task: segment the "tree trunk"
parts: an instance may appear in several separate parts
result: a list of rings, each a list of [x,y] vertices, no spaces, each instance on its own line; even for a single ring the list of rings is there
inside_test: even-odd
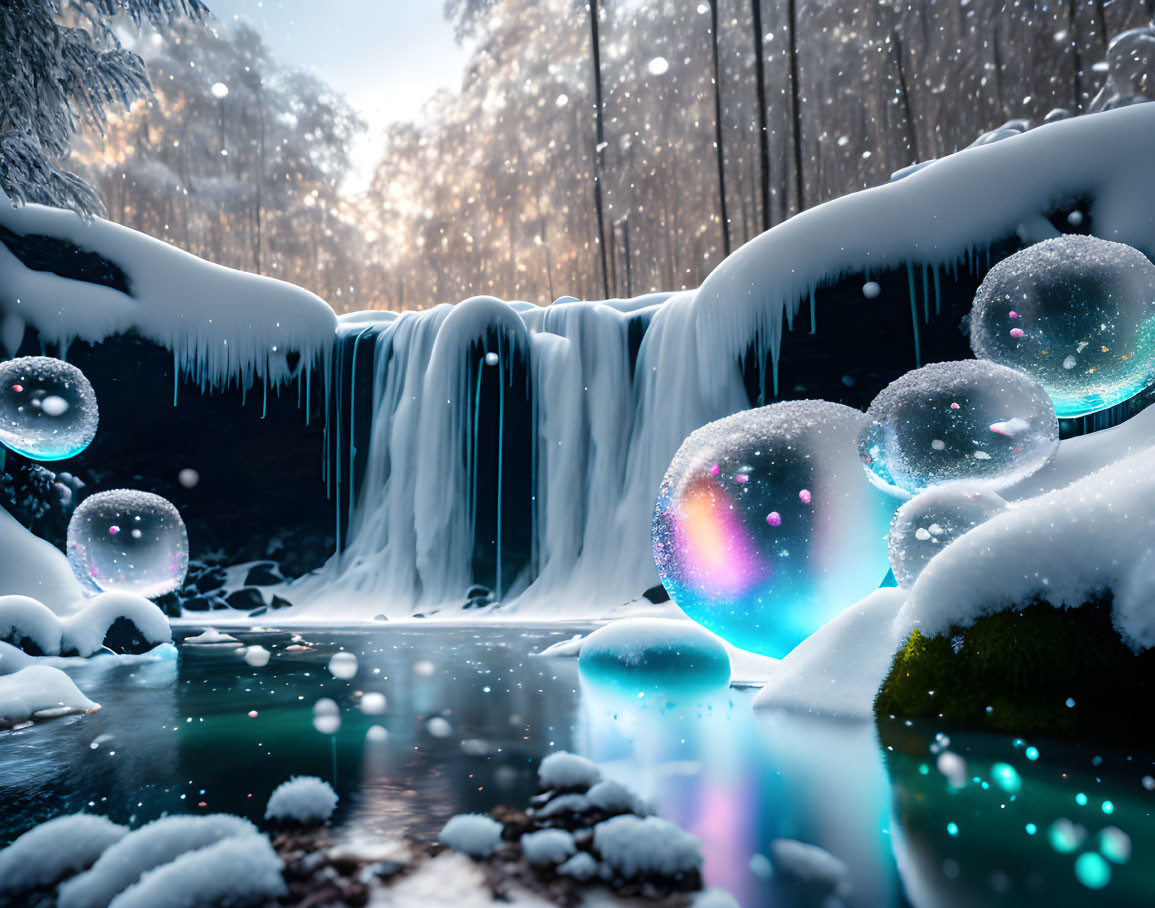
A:
[[[796,210],[800,211],[805,208],[802,135],[802,116],[801,112],[797,38],[798,21],[796,0],[788,0],[789,38],[789,55],[793,126],[793,141],[796,193]]]
[[[724,256],[729,256],[731,249],[730,233],[726,199],[721,91],[718,43],[718,0],[710,0],[711,35],[715,108],[715,139],[719,188],[719,204]]]
[[[589,0],[591,31],[592,64],[595,99],[595,118],[596,128],[594,154],[593,158],[595,206],[604,298],[608,299],[610,295],[610,278],[608,269],[601,180],[604,164],[604,131],[599,32],[598,30],[599,0]]]
[[[751,0],[753,19],[755,62],[755,85],[758,111],[759,153],[761,182],[762,230],[768,230],[772,225],[771,206],[771,186],[770,163],[764,66],[764,34],[762,24],[761,0]]]

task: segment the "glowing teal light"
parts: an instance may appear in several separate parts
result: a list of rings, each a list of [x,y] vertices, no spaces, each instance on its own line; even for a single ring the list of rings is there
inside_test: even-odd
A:
[[[1028,760],[1033,761],[1037,760],[1039,756],[1039,751],[1034,746],[1026,747],[1025,754]]]
[[[1085,852],[1076,859],[1075,866],[1075,874],[1079,881],[1089,889],[1100,889],[1104,887],[1110,882],[1111,874],[1111,869],[1107,861],[1096,852]]]
[[[947,830],[949,834],[953,837],[957,837],[959,833],[959,828],[957,824],[953,822],[947,823]]]
[[[920,775],[929,775],[929,766],[925,763],[920,765],[919,770]]]
[[[1048,834],[1051,846],[1060,853],[1071,853],[1077,850],[1086,835],[1085,829],[1066,818],[1061,818],[1050,825]]]
[[[1018,792],[1022,785],[1021,775],[1009,764],[1004,762],[998,762],[991,767],[991,776],[996,785],[1004,791],[1010,793]]]
[[[1076,701],[1072,698],[1066,698],[1065,704],[1068,708],[1072,708],[1076,705]]]
[[[1101,806],[1102,811],[1106,814],[1110,814],[1114,812],[1114,807],[1113,803],[1109,800],[1105,800]]]
[[[1116,827],[1109,826],[1099,832],[1099,851],[1107,860],[1117,864],[1122,864],[1128,862],[1131,856],[1132,846],[1130,838],[1126,833]]]
[[[1085,793],[1080,792],[1075,796],[1076,803],[1080,806],[1084,806],[1088,803],[1088,799]]]

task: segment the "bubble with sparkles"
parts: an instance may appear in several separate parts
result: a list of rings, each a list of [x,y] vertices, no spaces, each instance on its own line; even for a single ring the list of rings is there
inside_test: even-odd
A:
[[[55,461],[72,457],[84,450],[94,438],[98,423],[98,408],[95,394],[88,380],[78,368],[64,361],[47,357],[21,357],[0,363],[0,443],[29,459],[44,461]]]
[[[151,599],[179,589],[184,580],[188,564],[188,541],[185,526],[175,507],[164,498],[147,492],[123,489],[95,494],[85,499],[72,515],[67,532],[67,554],[74,573],[85,586],[96,593],[114,590],[132,592]]]
[[[652,538],[655,561],[666,591],[690,617],[738,647],[780,657],[832,616],[875,589],[887,571],[884,536],[895,503],[868,483],[854,454],[855,441],[865,419],[861,411],[825,401],[792,401],[740,413],[700,428],[685,440],[662,481],[653,515]]]
[[[931,559],[956,539],[1007,507],[1006,502],[994,492],[953,485],[926,490],[903,504],[893,517],[888,540],[889,560],[898,586],[909,589]]]
[[[971,347],[979,357],[1019,369],[1035,377],[1050,394],[1059,418],[1081,416],[1125,401],[1155,380],[1155,266],[1136,248],[1090,236],[1072,235],[1041,242],[1003,260],[988,273],[977,293],[971,315]]]
[[[858,443],[859,455],[870,479],[882,488],[898,495],[916,494],[931,487],[958,482],[989,490],[1005,488],[1033,474],[1050,460],[1058,448],[1058,421],[1051,401],[1040,384],[1022,372],[980,359],[957,362],[934,363],[908,373],[886,387],[872,402]]]

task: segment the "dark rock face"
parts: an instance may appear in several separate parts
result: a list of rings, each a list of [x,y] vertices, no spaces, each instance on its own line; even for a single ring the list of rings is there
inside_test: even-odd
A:
[[[255,565],[248,571],[245,581],[245,586],[265,586],[274,585],[284,582],[285,578],[273,562],[267,562]]]
[[[258,589],[254,587],[245,587],[228,594],[224,599],[229,608],[240,610],[250,610],[264,607],[265,603],[263,597]]]
[[[105,648],[119,654],[138,654],[146,652],[155,647],[156,643],[147,639],[134,622],[125,617],[119,617],[110,625],[103,641]]]

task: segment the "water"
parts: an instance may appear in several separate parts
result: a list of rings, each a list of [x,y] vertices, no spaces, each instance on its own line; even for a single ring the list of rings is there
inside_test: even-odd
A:
[[[84,690],[104,706],[100,712],[0,735],[0,842],[5,843],[40,820],[81,808],[137,825],[167,813],[237,812],[259,822],[269,793],[291,774],[313,774],[334,782],[342,800],[334,820],[336,837],[433,837],[451,814],[525,802],[536,791],[536,766],[543,755],[561,748],[596,760],[607,775],[630,785],[703,842],[706,881],[732,892],[743,906],[800,906],[820,903],[757,860],[779,836],[819,844],[850,865],[853,906],[906,905],[905,883],[915,904],[1021,904],[1025,892],[1049,905],[1139,904],[1155,883],[1155,795],[1141,781],[1154,773],[1151,757],[1045,742],[1014,742],[1010,737],[950,734],[949,748],[967,760],[965,787],[955,790],[936,768],[937,728],[883,723],[883,747],[874,723],[848,723],[784,713],[752,714],[753,691],[726,689],[682,702],[613,694],[582,683],[575,659],[535,659],[528,656],[576,629],[491,627],[299,631],[313,651],[288,654],[289,633],[236,633],[245,644],[261,644],[274,653],[267,666],[253,668],[229,647],[183,651],[179,662],[126,665],[96,659],[71,672]],[[1111,864],[1107,887],[1093,892],[1077,880],[1075,868],[1109,824],[1126,833],[1133,851],[1127,864]],[[1062,816],[1085,828],[1084,845],[1063,854],[1051,847],[1045,831]],[[314,704],[324,697],[336,701],[343,721],[332,737],[313,730]],[[328,662],[342,648],[358,656],[358,673],[348,682],[329,673]],[[1012,766],[1022,782],[1014,798],[996,784],[995,762]],[[360,691],[385,694],[386,713],[367,715],[356,706]]]

